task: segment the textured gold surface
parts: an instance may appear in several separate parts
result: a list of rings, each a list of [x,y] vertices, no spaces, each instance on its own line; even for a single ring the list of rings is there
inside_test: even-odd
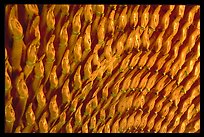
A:
[[[7,5],[5,8],[5,68],[5,132],[26,133],[111,133],[144,133],[148,132],[155,133],[181,133],[200,132],[200,6],[196,5],[34,5],[25,4],[27,5]]]

